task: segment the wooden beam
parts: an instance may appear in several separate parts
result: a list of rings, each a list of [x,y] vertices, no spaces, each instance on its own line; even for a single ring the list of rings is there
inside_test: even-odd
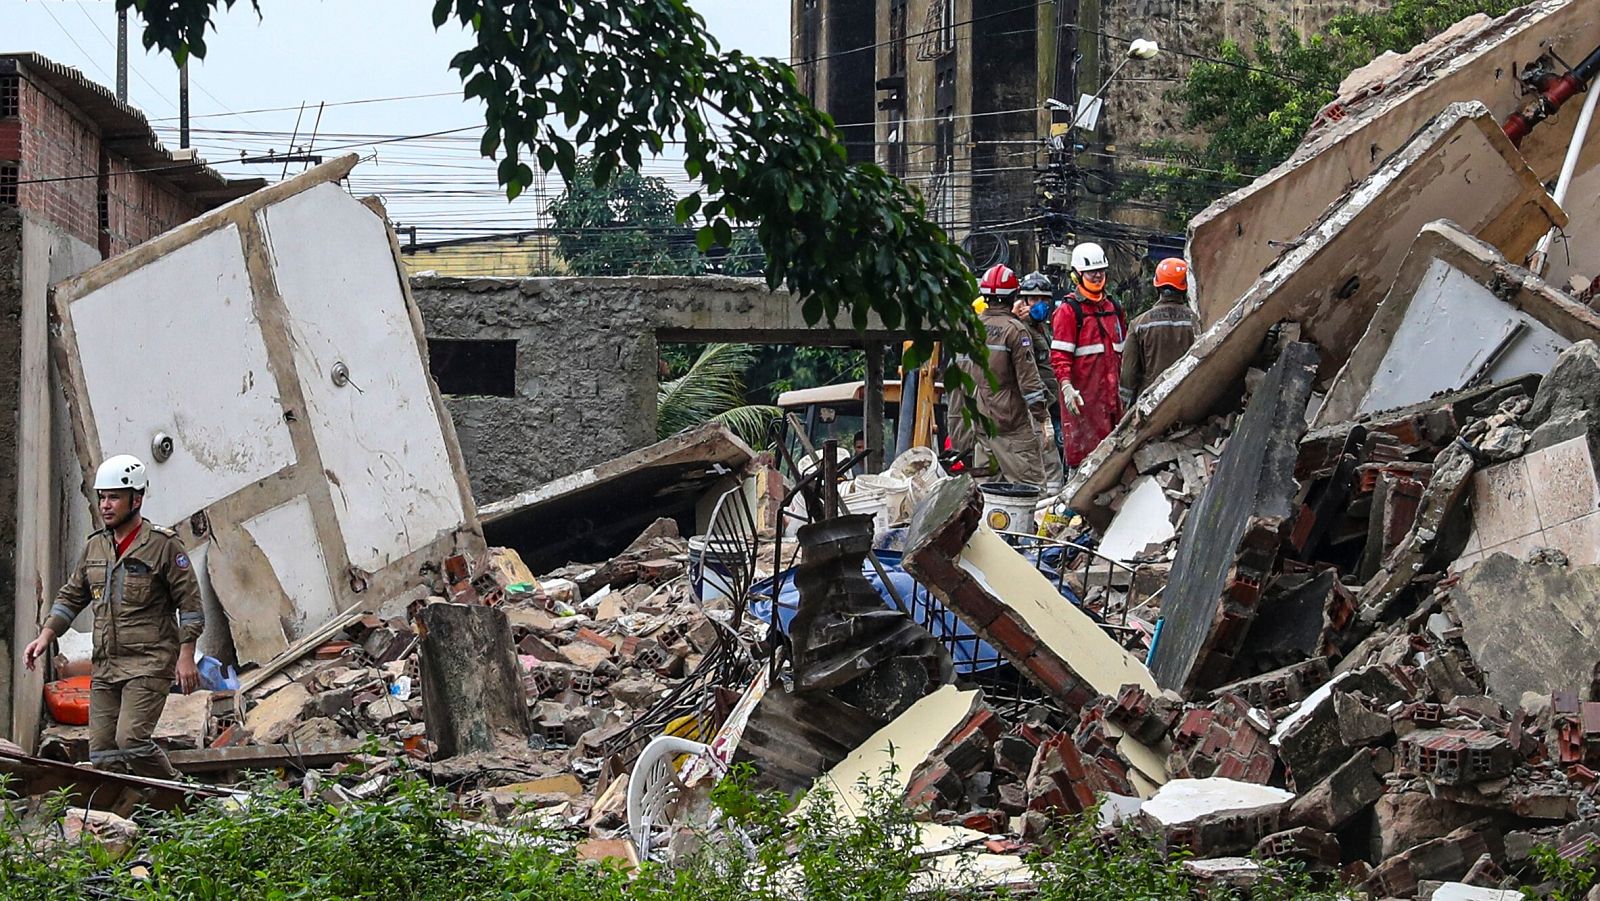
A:
[[[246,745],[196,750],[168,751],[168,757],[175,769],[185,773],[196,773],[248,769],[274,769],[286,767],[304,769],[326,766],[343,760],[359,752],[367,743],[363,740],[352,739],[348,740],[295,744]]]
[[[868,342],[865,348],[866,369],[864,415],[864,444],[868,452],[865,469],[870,474],[882,473],[885,465],[884,430],[884,345],[878,342]]]
[[[308,654],[366,614],[363,603],[338,615],[318,629],[297,641],[264,665],[241,676],[239,692],[247,693],[266,679]]]

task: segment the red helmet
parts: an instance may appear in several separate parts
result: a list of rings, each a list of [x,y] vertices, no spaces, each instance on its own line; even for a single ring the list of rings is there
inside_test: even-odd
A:
[[[1020,287],[1020,282],[1015,272],[1003,264],[999,264],[992,267],[985,273],[980,283],[980,294],[984,296],[992,296],[1005,297],[1016,293]]]
[[[1188,264],[1181,258],[1174,257],[1163,260],[1157,265],[1153,285],[1158,288],[1166,287],[1182,292],[1187,292]]]

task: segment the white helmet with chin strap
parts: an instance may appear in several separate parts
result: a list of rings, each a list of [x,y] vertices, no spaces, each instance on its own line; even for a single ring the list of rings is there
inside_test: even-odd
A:
[[[148,475],[144,463],[134,456],[124,454],[114,456],[104,461],[97,470],[94,486],[95,491],[103,490],[130,489],[141,492],[145,491],[148,485]]]
[[[1107,259],[1103,247],[1090,241],[1075,246],[1072,252],[1072,269],[1080,274],[1086,272],[1108,269]]]

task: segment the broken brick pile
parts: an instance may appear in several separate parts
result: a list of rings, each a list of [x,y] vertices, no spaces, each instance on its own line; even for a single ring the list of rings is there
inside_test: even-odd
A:
[[[1600,500],[1589,444],[1567,451],[1569,436],[1600,434],[1586,411],[1600,384],[1600,348],[1582,343],[1564,354],[1553,375],[1481,387],[1297,437],[1298,456],[1283,460],[1292,522],[1266,550],[1253,619],[1225,653],[1212,642],[1226,620],[1201,623],[1199,683],[1157,692],[1131,684],[1071,709],[1042,705],[1013,727],[992,711],[945,743],[914,774],[907,800],[936,820],[1040,840],[1056,817],[1103,804],[1102,822],[1131,819],[1157,831],[1165,844],[1220,863],[1232,854],[1290,860],[1331,873],[1380,897],[1428,897],[1447,881],[1494,889],[1539,888],[1532,849],[1553,846],[1580,867],[1600,864],[1600,645],[1590,642],[1590,571],[1571,562],[1595,553],[1577,539],[1560,548],[1525,542],[1524,558],[1466,556],[1471,533],[1493,534],[1506,508],[1487,492],[1508,490],[1497,468],[1551,445],[1583,464],[1579,493],[1593,511]],[[1135,746],[1164,754],[1166,784],[1143,799],[1130,778]],[[1572,486],[1531,480],[1513,486],[1527,505],[1550,510]],[[1522,619],[1540,624],[1545,635],[1493,640]],[[1069,666],[1077,666],[1070,648],[1057,650]],[[1132,463],[1123,483],[1141,476]],[[1256,878],[1230,869],[1228,879]],[[1197,540],[1180,528],[1178,542]]]

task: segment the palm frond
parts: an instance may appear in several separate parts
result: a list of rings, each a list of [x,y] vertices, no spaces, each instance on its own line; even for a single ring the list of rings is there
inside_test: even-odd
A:
[[[754,358],[754,349],[748,345],[719,343],[707,345],[686,373],[661,384],[658,391],[658,438],[664,438],[709,421],[718,416],[745,405],[743,375]]]
[[[758,450],[765,450],[770,440],[770,428],[772,423],[782,416],[782,408],[770,405],[745,405],[722,412],[711,419],[727,427],[752,448]]]

